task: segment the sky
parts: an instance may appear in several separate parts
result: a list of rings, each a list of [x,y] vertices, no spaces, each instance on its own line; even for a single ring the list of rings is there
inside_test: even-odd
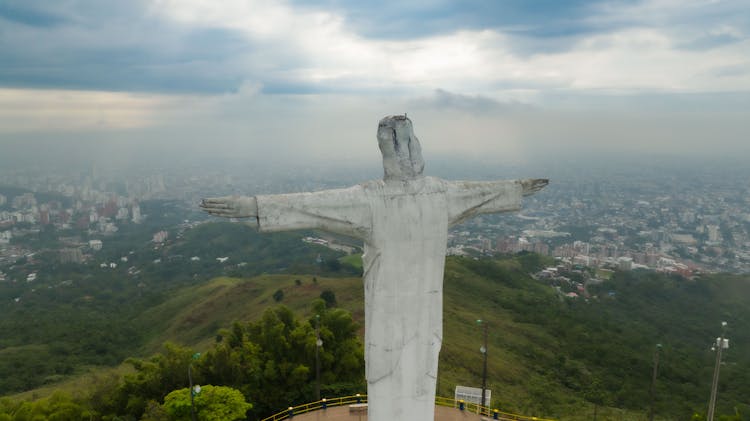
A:
[[[0,0],[0,150],[7,160],[39,154],[83,156],[92,151],[113,160],[138,160],[145,154],[170,159],[238,160],[303,165],[310,163],[376,163],[381,161],[375,137],[378,120],[387,114],[409,114],[429,165],[430,159],[458,159],[488,163],[521,163],[560,156],[635,159],[645,155],[702,158],[750,156],[750,7],[745,0],[642,0],[638,1],[478,0],[451,1],[265,0]]]

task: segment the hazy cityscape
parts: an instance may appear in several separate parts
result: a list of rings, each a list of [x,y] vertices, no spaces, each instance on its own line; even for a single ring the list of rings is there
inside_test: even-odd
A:
[[[546,191],[526,199],[522,214],[479,217],[452,229],[449,234],[449,254],[474,256],[527,251],[555,257],[562,264],[581,267],[630,270],[639,268],[679,274],[688,278],[697,273],[715,272],[750,273],[750,188],[742,172],[732,172],[728,169],[695,168],[689,171],[672,166],[621,166],[617,168],[569,168],[558,164],[547,167],[515,168],[518,173],[549,173],[553,181]],[[168,219],[164,227],[154,230],[154,243],[165,242],[166,230],[185,224],[212,220],[198,211],[197,204],[201,198],[211,195],[300,191],[347,186],[357,182],[356,170],[332,172],[321,168],[304,170],[298,175],[259,169],[253,174],[172,169],[164,172],[136,170],[113,172],[94,164],[83,170],[76,168],[47,173],[8,169],[0,174],[0,281],[33,281],[38,275],[30,268],[25,279],[7,279],[5,272],[20,259],[29,259],[40,251],[19,240],[53,228],[61,241],[56,252],[61,262],[82,263],[96,258],[96,252],[106,247],[122,227],[143,222],[149,215],[143,213],[140,204],[145,201],[169,201],[178,204],[192,220]],[[455,176],[468,178],[475,169],[457,167],[450,171]],[[361,171],[367,176],[377,176],[377,168],[367,168]]]

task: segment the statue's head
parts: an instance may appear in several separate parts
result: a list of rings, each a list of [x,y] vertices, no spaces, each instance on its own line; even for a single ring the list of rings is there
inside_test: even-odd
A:
[[[384,180],[410,180],[421,176],[424,168],[424,163],[421,153],[421,147],[418,139],[414,134],[411,120],[404,116],[388,116],[380,120],[377,135],[380,149],[383,157],[384,175]]]

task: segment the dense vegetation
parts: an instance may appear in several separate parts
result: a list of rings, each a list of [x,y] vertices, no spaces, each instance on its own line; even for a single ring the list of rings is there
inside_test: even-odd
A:
[[[356,277],[334,278],[359,271],[344,258],[338,266],[325,264],[341,256],[327,249],[302,243],[299,235],[260,235],[238,224],[206,224],[174,235],[175,241],[158,250],[125,242],[110,257],[130,255],[129,264],[141,268],[137,275],[128,274],[127,266],[110,271],[93,266],[58,265],[33,293],[26,292],[19,303],[13,302],[15,284],[0,285],[3,336],[0,341],[0,393],[5,394],[70,377],[90,365],[113,365],[132,355],[129,374],[96,375],[74,394],[59,393],[33,403],[4,399],[0,408],[35,408],[51,415],[58,404],[90,415],[119,414],[129,420],[159,414],[169,392],[187,387],[187,367],[192,361],[197,383],[236,388],[252,405],[251,418],[314,399],[313,365],[314,314],[320,314],[323,339],[323,397],[363,391],[360,345],[355,336],[363,333],[352,320],[363,320],[361,280]],[[441,354],[438,394],[451,397],[456,384],[474,386],[481,384],[480,328],[475,321],[482,318],[490,327],[488,384],[493,394],[492,405],[507,411],[572,420],[591,418],[595,410],[602,419],[643,419],[648,408],[654,346],[662,343],[655,404],[656,419],[684,420],[706,411],[714,358],[709,345],[720,332],[720,321],[727,321],[731,347],[724,355],[717,407],[727,420],[748,419],[750,386],[750,310],[750,283],[745,277],[725,275],[707,276],[692,280],[646,272],[616,272],[610,281],[589,286],[590,300],[565,298],[547,284],[528,276],[552,262],[532,253],[496,259],[448,258],[445,271],[444,344]],[[174,341],[152,357],[142,357],[157,351],[165,341]],[[227,256],[232,264],[222,265],[213,258]],[[191,359],[195,349],[203,352],[199,360]],[[309,275],[291,275],[293,268]],[[274,271],[283,275],[253,275]]]
[[[474,340],[452,330],[465,330],[471,316],[464,308],[478,308],[477,318],[490,320],[495,356],[489,365],[495,405],[527,413],[553,415],[568,419],[575,407],[599,405],[646,412],[650,402],[649,391],[656,343],[662,344],[655,404],[656,413],[670,419],[688,419],[695,413],[705,413],[715,355],[709,350],[713,339],[721,333],[721,321],[728,321],[732,348],[724,354],[719,411],[726,414],[741,413],[750,416],[750,356],[744,351],[750,344],[750,283],[746,278],[725,275],[705,277],[693,281],[649,272],[617,272],[610,281],[589,288],[593,298],[572,300],[563,297],[543,282],[530,280],[526,273],[538,270],[544,262],[538,255],[526,254],[503,260],[449,260],[446,269],[446,341],[462,342],[469,340],[478,346],[479,328],[474,329]],[[457,364],[468,354],[474,357],[466,365],[480,368],[479,354],[472,348],[452,349],[449,345],[441,357]],[[459,382],[470,380],[447,372],[442,374]],[[441,379],[441,393],[446,394],[451,383]]]
[[[358,326],[347,311],[337,308],[327,309],[324,301],[319,299],[313,303],[312,310],[317,317],[301,321],[285,306],[266,309],[259,321],[246,324],[235,322],[231,328],[220,331],[213,346],[203,356],[185,347],[167,343],[162,352],[148,359],[128,359],[135,372],[124,376],[100,379],[75,400],[62,393],[36,403],[20,402],[7,399],[0,400],[0,419],[45,419],[64,420],[90,418],[107,420],[122,419],[190,419],[189,389],[185,389],[186,373],[190,372],[194,384],[203,385],[196,395],[197,412],[211,413],[212,418],[204,416],[199,419],[228,420],[249,417],[255,419],[293,402],[311,401],[315,399],[316,329],[325,346],[321,346],[319,354],[321,392],[327,395],[347,394],[364,389],[363,347],[357,335]],[[244,403],[252,398],[252,405]]]
[[[148,341],[161,334],[154,329],[163,324],[141,315],[174,295],[178,289],[204,283],[211,278],[222,275],[252,276],[267,272],[286,273],[293,269],[297,272],[339,276],[359,273],[359,269],[337,263],[341,254],[320,246],[307,244],[300,240],[306,233],[263,235],[244,225],[224,223],[201,224],[182,233],[176,229],[167,245],[155,247],[150,241],[162,215],[177,212],[168,204],[157,202],[143,205],[153,215],[151,225],[131,225],[116,236],[105,238],[105,247],[94,255],[94,259],[84,264],[58,263],[56,254],[42,255],[4,269],[10,281],[0,282],[0,349],[0,395],[53,383],[90,365],[116,365],[128,357],[155,350]],[[25,282],[26,274],[38,272],[38,279],[32,283]],[[216,325],[203,334],[212,336],[220,326]],[[116,263],[118,268],[100,267],[100,263]],[[225,263],[217,262],[216,257],[229,257]],[[336,262],[336,271],[330,269],[332,260]],[[39,241],[33,238],[24,241]]]
[[[215,342],[204,355],[197,355],[190,349],[167,343],[163,352],[146,360],[132,359],[128,361],[135,368],[135,372],[112,384],[110,388],[99,388],[90,403],[98,414],[128,415],[137,420],[147,410],[150,401],[161,402],[172,391],[186,385],[186,374],[191,363],[194,383],[227,386],[240,391],[253,406],[249,414],[253,418],[267,415],[287,406],[289,402],[304,402],[315,400],[315,325],[319,326],[319,334],[325,346],[320,349],[320,361],[322,392],[328,395],[358,391],[363,389],[364,367],[362,345],[357,335],[358,326],[347,311],[340,309],[327,309],[322,299],[313,302],[312,311],[320,317],[300,320],[285,306],[268,308],[257,322],[235,323],[228,329],[222,329],[216,337]]]

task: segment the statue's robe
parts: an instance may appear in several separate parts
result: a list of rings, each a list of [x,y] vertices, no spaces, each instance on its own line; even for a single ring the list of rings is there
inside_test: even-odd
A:
[[[412,180],[371,181],[349,188],[307,193],[257,196],[259,230],[267,232],[300,229],[318,229],[360,238],[364,243],[365,333],[366,375],[368,386],[368,418],[372,421],[432,421],[434,417],[434,401],[439,353],[442,341],[442,291],[448,227],[478,214],[517,211],[521,208],[522,187],[519,181],[498,181],[490,182],[448,181],[431,177],[420,177]]]

